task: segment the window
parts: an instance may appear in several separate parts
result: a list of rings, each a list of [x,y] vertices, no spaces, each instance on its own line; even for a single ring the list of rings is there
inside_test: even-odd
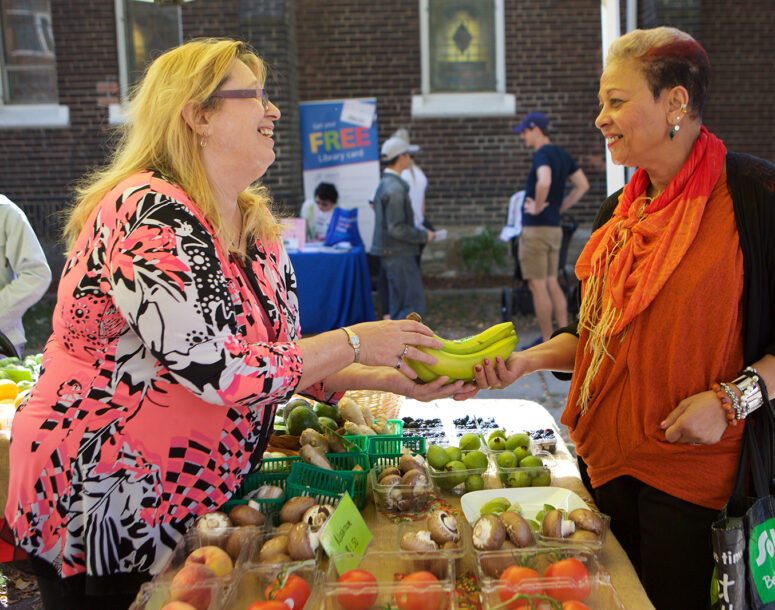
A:
[[[149,63],[165,51],[182,44],[181,6],[158,3],[151,0],[116,0],[117,32],[120,89],[122,101],[127,98],[132,87],[137,84]],[[115,123],[124,121],[120,105],[112,105],[110,109],[110,122]]]
[[[0,128],[49,127],[61,127],[69,125],[69,109],[58,105],[58,96],[55,46],[52,28],[50,0],[0,0],[0,121]]]
[[[515,114],[515,96],[505,94],[505,54],[503,0],[419,0],[420,8],[422,78],[422,94],[412,98],[412,116],[510,116]]]

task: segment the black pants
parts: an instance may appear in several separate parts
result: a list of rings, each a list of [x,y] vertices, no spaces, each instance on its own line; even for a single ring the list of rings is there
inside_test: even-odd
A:
[[[107,577],[98,588],[99,595],[86,595],[86,577],[82,574],[64,579],[58,578],[57,574],[40,560],[31,557],[31,563],[36,574],[39,591],[44,610],[127,610],[134,600],[142,583],[151,579],[150,574]]]
[[[718,510],[710,509],[686,502],[654,488],[632,477],[626,476],[614,479],[593,491],[599,509],[611,517],[611,530],[630,558],[650,599],[658,610],[705,610],[710,608],[710,589],[712,572],[714,567],[710,534],[712,522],[718,518]]]

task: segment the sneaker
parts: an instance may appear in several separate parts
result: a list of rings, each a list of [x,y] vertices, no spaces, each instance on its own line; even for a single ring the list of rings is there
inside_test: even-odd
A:
[[[535,341],[529,344],[522,347],[520,351],[524,351],[531,348],[541,344],[543,341],[542,337],[539,336]]]

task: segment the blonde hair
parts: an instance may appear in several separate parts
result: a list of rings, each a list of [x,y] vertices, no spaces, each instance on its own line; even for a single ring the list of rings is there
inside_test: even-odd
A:
[[[261,84],[266,80],[266,67],[257,54],[244,43],[228,39],[205,38],[193,40],[165,53],[153,61],[131,97],[128,120],[120,129],[120,140],[107,165],[88,174],[76,187],[76,200],[69,213],[65,234],[70,248],[86,223],[89,216],[106,194],[124,179],[140,171],[153,170],[180,186],[212,225],[218,239],[231,246],[232,251],[244,256],[239,244],[250,239],[278,239],[281,229],[269,210],[271,200],[266,187],[254,183],[238,196],[238,205],[243,217],[242,235],[234,235],[228,226],[207,179],[200,155],[199,136],[183,119],[183,110],[190,101],[198,107],[197,111],[219,110],[222,99],[210,97],[227,79],[234,60],[239,59],[254,73]]]
[[[655,99],[666,89],[676,86],[684,86],[689,94],[688,111],[694,118],[701,118],[710,81],[710,61],[704,48],[689,34],[673,27],[658,27],[651,29],[636,29],[618,38],[610,45],[607,57],[607,63],[630,60],[637,62],[643,72]]]

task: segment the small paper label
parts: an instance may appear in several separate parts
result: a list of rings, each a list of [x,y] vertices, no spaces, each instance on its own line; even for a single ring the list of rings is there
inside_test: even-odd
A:
[[[347,570],[356,568],[364,554],[372,538],[371,533],[349,494],[345,492],[334,512],[319,533],[319,538],[322,545],[329,557],[333,558],[337,570],[340,575]],[[358,556],[349,555],[337,557],[335,556],[342,553],[353,553]]]
[[[376,109],[376,105],[372,103],[355,100],[346,100],[343,104],[340,118],[340,122],[354,124],[366,128],[370,128],[373,122],[374,114]]]

